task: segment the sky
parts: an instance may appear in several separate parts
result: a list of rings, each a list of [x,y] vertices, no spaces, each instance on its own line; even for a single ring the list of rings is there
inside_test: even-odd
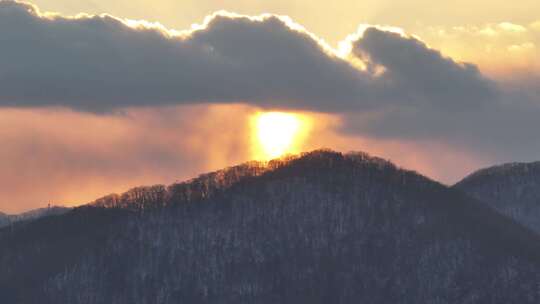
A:
[[[32,3],[0,0],[0,207],[0,211],[14,213],[48,205],[79,205],[113,192],[121,192],[135,186],[182,181],[203,173],[261,157],[252,120],[263,112],[276,111],[293,114],[309,123],[291,153],[326,147],[345,152],[360,149],[450,185],[478,168],[506,162],[540,160],[540,2],[531,0],[505,1],[435,1],[230,1],[86,1],[36,0]]]

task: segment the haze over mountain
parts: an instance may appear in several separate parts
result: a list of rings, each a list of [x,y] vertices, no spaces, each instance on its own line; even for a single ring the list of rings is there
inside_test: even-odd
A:
[[[530,228],[540,233],[540,162],[534,162],[530,163],[510,163],[491,167],[477,171],[468,176],[454,186],[454,188],[461,190],[486,203],[502,213],[511,217]]]
[[[188,182],[167,186],[138,187],[121,195],[110,195],[60,216],[47,217],[0,230],[0,297],[11,303],[352,303],[538,303],[540,299],[540,237],[481,202],[411,171],[403,170],[384,160],[361,153],[342,154],[325,149],[266,163],[253,162],[204,175]]]
[[[56,206],[49,207],[36,209],[25,212],[18,214],[7,214],[0,212],[0,228],[12,224],[22,221],[30,221],[38,219],[44,217],[54,215],[60,215],[68,212],[71,208]]]

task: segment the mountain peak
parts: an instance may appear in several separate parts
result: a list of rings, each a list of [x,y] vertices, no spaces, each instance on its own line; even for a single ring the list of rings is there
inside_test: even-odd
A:
[[[540,242],[538,235],[465,195],[413,172],[400,169],[391,163],[361,152],[341,153],[324,149],[285,157],[267,162],[250,162],[206,174],[182,183],[135,188],[121,195],[114,195],[96,202],[97,206],[118,208],[78,208],[62,216],[34,222],[0,234],[0,271],[0,294],[11,303],[65,303],[77,302],[80,298],[119,303],[198,303],[209,302],[232,303],[423,303],[538,303],[538,271],[540,267]]]
[[[174,183],[168,186],[163,185],[141,186],[133,188],[121,194],[109,194],[90,203],[91,206],[111,208],[122,208],[136,210],[160,208],[166,205],[188,202],[209,197],[214,193],[228,188],[238,183],[267,174],[290,175],[317,174],[325,170],[351,169],[368,170],[389,170],[396,171],[400,169],[391,162],[364,152],[353,152],[343,153],[328,149],[318,149],[313,151],[287,155],[267,161],[251,161],[212,172],[202,174],[197,177],[178,183]],[[408,173],[417,174],[412,171],[401,170]]]

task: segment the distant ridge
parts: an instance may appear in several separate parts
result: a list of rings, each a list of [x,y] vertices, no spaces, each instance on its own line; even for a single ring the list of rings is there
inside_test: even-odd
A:
[[[535,162],[515,162],[507,163],[499,165],[491,166],[486,168],[480,169],[472,173],[456,184],[458,186],[467,183],[471,183],[480,179],[490,177],[497,177],[515,175],[519,175],[537,172],[540,171],[540,160]]]
[[[468,176],[454,186],[454,188],[467,193],[515,220],[540,233],[540,162],[533,162],[529,163],[510,163],[479,170]]]
[[[50,207],[40,208],[32,210],[18,214],[10,214],[0,213],[0,228],[16,223],[26,221],[30,221],[38,219],[44,217],[54,215],[60,215],[67,212],[72,209],[70,208],[58,206],[52,206]]]

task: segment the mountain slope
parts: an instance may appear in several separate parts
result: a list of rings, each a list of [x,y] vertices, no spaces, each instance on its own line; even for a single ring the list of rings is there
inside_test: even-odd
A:
[[[6,226],[7,224],[8,226],[10,222],[9,219],[9,215],[8,215],[4,213],[0,212],[0,228]]]
[[[373,303],[538,303],[540,278],[540,239],[533,233],[473,199],[410,171],[402,170],[383,160],[359,153],[345,155],[329,151],[315,151],[288,160],[275,162],[268,168],[246,165],[204,176],[187,183],[163,187],[139,188],[131,193],[103,200],[60,216],[36,221],[12,232],[0,229],[0,268],[8,270],[0,273],[0,295],[17,303]],[[46,269],[23,268],[28,262],[38,258],[50,267]]]
[[[53,207],[35,209],[23,213],[11,215],[0,213],[0,228],[4,227],[8,225],[13,224],[18,222],[35,220],[44,217],[54,215],[60,215],[70,210],[70,208],[55,206],[51,206]]]
[[[455,185],[455,188],[465,192],[478,199],[485,202],[500,212],[511,217],[517,221],[540,233],[540,162],[532,163],[511,163],[492,167],[480,170],[470,175]]]

